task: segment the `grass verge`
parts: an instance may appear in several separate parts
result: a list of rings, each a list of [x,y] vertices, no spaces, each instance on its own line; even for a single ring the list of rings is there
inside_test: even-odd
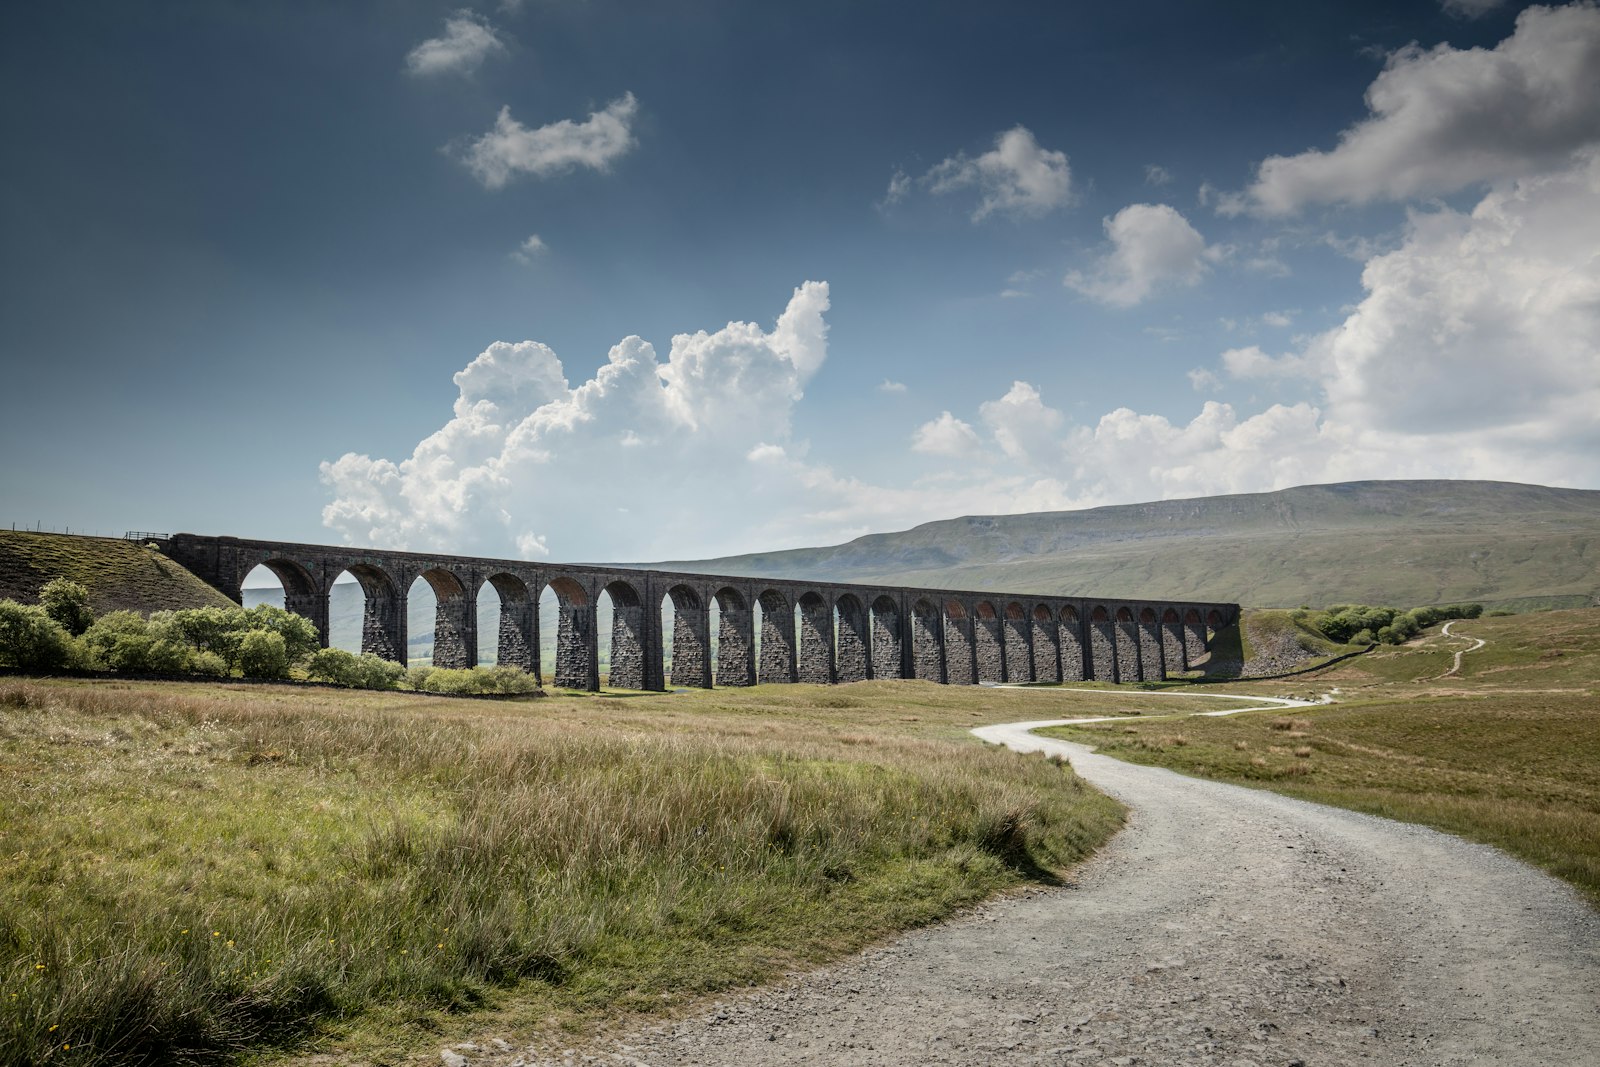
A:
[[[1094,710],[1093,695],[946,688],[919,683],[872,683],[824,690],[797,686],[644,697],[566,696],[492,706],[371,693],[150,683],[0,681],[0,854],[8,858],[0,895],[0,1061],[23,1063],[221,1063],[264,1049],[317,1051],[368,1062],[401,1062],[405,1050],[493,1024],[524,1036],[543,1028],[582,1032],[625,1013],[668,1011],[710,991],[756,982],[833,957],[1016,885],[1048,880],[1095,849],[1121,824],[1121,809],[1058,764],[986,747],[964,735],[973,722]]]
[[[1456,650],[1472,642],[1439,634],[1397,649],[1375,651],[1307,681],[1240,683],[1240,692],[1314,697],[1316,688],[1339,687],[1339,704],[1221,718],[1186,718],[1054,728],[1040,732],[1094,745],[1105,754],[1433,827],[1496,846],[1574,884],[1596,907],[1600,904],[1600,611],[1589,610],[1454,623],[1453,630],[1489,641],[1484,649],[1464,656],[1461,676],[1447,676]]]

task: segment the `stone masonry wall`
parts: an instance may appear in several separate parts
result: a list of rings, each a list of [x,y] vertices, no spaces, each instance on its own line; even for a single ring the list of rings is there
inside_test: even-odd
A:
[[[715,684],[724,687],[747,687],[755,684],[754,657],[753,612],[747,607],[722,603],[720,607],[719,632]]]
[[[1077,620],[1061,621],[1058,629],[1059,647],[1059,656],[1062,672],[1061,681],[1066,682],[1084,681],[1084,657],[1080,634],[1080,624]]]
[[[996,616],[985,617],[979,616],[974,621],[978,680],[982,682],[999,683],[1005,681],[1005,651],[1000,619]]]
[[[1053,619],[1039,619],[1036,614],[1033,624],[1033,657],[1035,681],[1046,682],[1060,682],[1059,646],[1056,625]]]
[[[1139,677],[1141,681],[1158,681],[1164,679],[1161,636],[1158,623],[1153,621],[1139,623],[1140,658],[1141,670]]]
[[[1030,682],[1034,680],[1031,649],[1029,639],[1029,625],[1026,617],[1012,617],[1008,615],[1004,623],[1005,645],[1005,681],[1010,682]]]
[[[559,609],[559,623],[556,653],[556,667],[554,683],[557,687],[584,690],[598,688],[598,674],[594,651],[596,647],[596,620],[593,605],[563,605]]]
[[[671,683],[675,686],[698,688],[712,688],[712,661],[709,644],[709,612],[705,605],[685,599],[681,606],[674,602]]]
[[[815,684],[828,684],[834,681],[834,667],[833,610],[820,598],[802,599],[799,611],[799,649],[797,676],[800,682]]]
[[[839,609],[836,642],[836,678],[840,683],[864,681],[868,676],[868,624],[863,611],[854,604],[847,604]]]
[[[1118,682],[1116,646],[1113,624],[1109,621],[1094,621],[1088,623],[1093,680],[1111,682]]]
[[[972,616],[954,619],[947,616],[944,623],[943,640],[945,650],[946,678],[949,684],[956,685],[975,684],[973,651],[971,636]]]
[[[794,615],[786,600],[779,594],[765,592],[760,599],[762,618],[761,626],[759,680],[761,684],[793,683],[795,679],[794,642],[795,638]]]
[[[911,623],[911,634],[914,676],[919,679],[940,682],[944,682],[944,658],[940,640],[939,614],[933,606],[925,602],[919,602],[913,607]]]
[[[873,632],[872,659],[873,677],[880,679],[900,679],[902,675],[902,650],[899,615],[897,611],[886,607],[882,609],[875,607],[873,613],[872,628]]]
[[[1114,623],[1114,634],[1118,679],[1125,682],[1137,681],[1142,679],[1139,652],[1139,641],[1136,622],[1120,619]]]
[[[1183,630],[1181,624],[1174,622],[1162,623],[1163,646],[1165,670],[1170,674],[1189,670],[1187,660]]]

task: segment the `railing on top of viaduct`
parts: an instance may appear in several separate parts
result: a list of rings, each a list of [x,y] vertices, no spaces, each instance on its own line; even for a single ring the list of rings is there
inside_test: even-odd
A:
[[[433,663],[443,667],[475,666],[478,651],[477,596],[486,582],[502,599],[496,659],[531,672],[542,682],[538,603],[546,587],[559,598],[554,685],[591,691],[599,688],[596,602],[603,591],[614,604],[609,684],[619,688],[665,689],[661,612],[666,598],[674,604],[671,684],[703,688],[779,682],[835,683],[880,678],[919,678],[946,683],[1158,680],[1190,666],[1207,651],[1209,633],[1238,620],[1238,604],[1049,596],[724,576],[286,543],[179,533],[158,542],[166,554],[238,603],[244,578],[259,565],[267,567],[283,582],[286,608],[311,619],[328,643],[330,586],[349,571],[365,591],[362,650],[406,663],[408,592],[417,578],[426,580],[437,598]],[[720,609],[715,663],[710,638],[710,604]]]

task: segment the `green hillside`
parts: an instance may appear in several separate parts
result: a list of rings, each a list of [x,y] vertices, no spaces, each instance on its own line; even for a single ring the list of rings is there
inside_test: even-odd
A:
[[[0,530],[0,597],[27,603],[35,602],[40,588],[55,577],[66,577],[87,587],[96,614],[125,609],[143,612],[230,604],[228,599],[183,567],[138,543],[121,539]]]
[[[1269,493],[1186,499],[1067,512],[967,517],[930,523],[897,533],[871,535],[837,546],[660,564],[664,567],[713,573],[896,583],[1135,598],[1220,599],[1268,608],[1348,602],[1419,604],[1468,601],[1515,608],[1580,607],[1600,603],[1600,491],[1476,481],[1372,481],[1301,487]]]

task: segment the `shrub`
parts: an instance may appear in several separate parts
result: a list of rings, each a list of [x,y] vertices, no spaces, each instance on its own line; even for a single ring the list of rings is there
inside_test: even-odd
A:
[[[1376,639],[1372,630],[1368,629],[1364,629],[1359,631],[1349,639],[1349,644],[1363,647],[1372,645],[1376,643]]]
[[[247,677],[264,679],[281,678],[287,675],[290,661],[287,650],[287,643],[281,634],[262,630],[249,630],[241,636],[238,647],[237,664],[242,674]]]
[[[402,666],[369,653],[358,656],[341,649],[329,648],[319,650],[311,655],[307,667],[308,678],[356,688],[375,689],[394,689],[406,672]]]
[[[82,647],[43,607],[22,604],[9,600],[0,600],[0,663],[28,670],[52,670],[81,664],[86,659]]]
[[[131,673],[185,673],[189,671],[193,653],[187,646],[144,632],[122,632],[111,635],[98,651],[99,662],[115,671]]]
[[[430,666],[418,665],[408,668],[405,673],[404,682],[407,687],[417,691],[426,691],[427,682],[434,669]]]
[[[530,693],[539,689],[532,676],[514,667],[505,666],[464,669],[430,669],[425,676],[421,689],[426,692],[452,695],[493,693],[505,694]]]
[[[224,660],[216,653],[201,651],[191,651],[188,669],[190,673],[207,677],[225,677],[228,673],[228,667]]]
[[[85,586],[64,578],[57,578],[44,585],[39,594],[39,603],[48,616],[74,637],[82,635],[94,621],[94,613],[89,603],[89,593]]]

